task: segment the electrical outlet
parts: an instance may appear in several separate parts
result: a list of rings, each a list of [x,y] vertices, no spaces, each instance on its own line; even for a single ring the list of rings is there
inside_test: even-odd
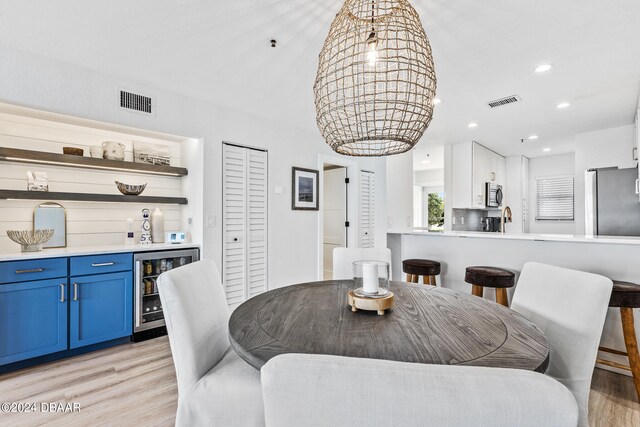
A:
[[[391,217],[388,217],[388,227],[390,230],[393,226],[393,223]]]
[[[214,215],[208,215],[207,218],[207,226],[208,228],[212,228],[216,226],[216,216]]]
[[[406,221],[406,227],[410,228],[412,225],[412,218],[411,216],[407,216]]]

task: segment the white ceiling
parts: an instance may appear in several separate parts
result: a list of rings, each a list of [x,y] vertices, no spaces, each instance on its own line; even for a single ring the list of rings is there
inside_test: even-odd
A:
[[[444,101],[436,107],[435,118],[418,147],[473,139],[505,155],[519,154],[538,155],[542,146],[552,146],[568,136],[587,131],[632,123],[640,85],[640,2],[636,0],[540,0],[527,2],[498,0],[413,0],[432,43],[438,79],[438,97]],[[56,1],[0,0],[0,44],[57,59],[221,105],[316,130],[312,90],[318,53],[341,0],[123,0],[97,1],[75,0]],[[492,110],[484,105],[486,101],[518,93],[525,102]],[[543,75],[532,72],[536,64],[551,62],[555,68]],[[565,99],[572,103],[570,109],[559,111],[554,106]],[[520,145],[520,139],[536,133],[540,139]],[[274,36],[280,42],[274,50],[267,41]],[[467,129],[468,122],[479,122],[477,129]]]
[[[420,144],[413,149],[413,170],[417,171],[423,170],[444,169],[444,146],[436,144]]]

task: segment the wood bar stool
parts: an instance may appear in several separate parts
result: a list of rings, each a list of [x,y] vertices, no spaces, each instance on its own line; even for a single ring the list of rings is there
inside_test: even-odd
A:
[[[418,283],[419,280],[419,276],[423,276],[423,283],[435,286],[436,284],[436,276],[440,274],[441,270],[441,265],[439,262],[425,259],[410,259],[402,261],[403,268],[403,272],[407,274],[407,282]]]
[[[465,281],[472,285],[472,294],[476,296],[483,297],[484,287],[495,288],[497,303],[507,307],[509,306],[507,293],[506,289],[515,286],[515,274],[511,271],[501,268],[486,266],[472,266],[466,268]]]
[[[625,370],[631,371],[633,378],[638,398],[640,401],[640,358],[635,330],[633,308],[640,308],[640,284],[618,281],[613,281],[613,289],[609,304],[609,307],[620,307],[621,320],[626,350],[626,352],[621,351],[604,347],[599,347],[600,351],[616,354],[628,357],[629,362],[629,366],[601,359],[597,359],[597,363],[606,365]]]

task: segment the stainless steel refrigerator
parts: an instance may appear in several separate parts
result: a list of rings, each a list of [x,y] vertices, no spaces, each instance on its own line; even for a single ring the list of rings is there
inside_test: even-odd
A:
[[[636,191],[636,181],[638,177],[638,168],[629,168],[621,169],[614,167],[587,170],[585,174],[585,235],[627,236],[640,236],[640,203]]]

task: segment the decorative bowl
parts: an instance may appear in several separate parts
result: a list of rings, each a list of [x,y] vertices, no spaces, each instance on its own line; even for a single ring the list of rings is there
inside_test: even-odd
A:
[[[7,230],[7,236],[13,241],[21,245],[22,252],[36,252],[42,250],[42,245],[52,238],[55,229],[45,229],[43,230]]]
[[[79,156],[83,156],[84,154],[84,150],[79,148],[71,147],[63,147],[63,154],[70,155]]]
[[[127,184],[117,181],[115,181],[116,184],[119,191],[124,195],[139,195],[143,192],[146,187],[146,182],[145,184],[137,185]]]

